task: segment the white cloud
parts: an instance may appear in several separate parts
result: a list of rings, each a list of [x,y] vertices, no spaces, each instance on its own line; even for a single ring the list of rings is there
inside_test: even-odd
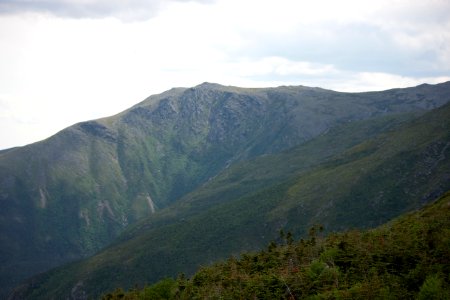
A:
[[[358,73],[346,72],[342,72],[339,76],[335,78],[334,82],[331,80],[327,82],[328,88],[338,91],[347,92],[379,91],[394,88],[403,88],[415,86],[425,83],[432,84],[436,84],[450,80],[450,76],[434,77],[419,77],[421,78],[404,76],[392,74],[372,72],[362,72]]]
[[[450,19],[445,17],[450,8],[450,1],[389,1],[385,0],[375,1],[297,1],[281,0],[276,7],[270,5],[272,1],[244,2],[248,5],[258,5],[258,9],[249,14],[250,9],[243,9],[233,15],[234,28],[247,43],[247,49],[252,57],[282,56],[288,59],[330,64],[343,69],[351,69],[359,71],[369,70],[373,72],[397,72],[403,76],[414,73],[414,76],[423,76],[442,75],[450,72],[450,64],[447,63],[450,55]],[[228,2],[228,8],[223,11],[231,11],[233,5]]]
[[[31,1],[23,0],[4,0],[0,2],[0,14],[14,14],[27,12],[36,13],[48,13],[59,17],[82,18],[101,18],[114,17],[126,21],[145,20],[154,17],[162,9],[172,2],[185,2],[187,1],[204,3],[213,2],[216,0],[129,0],[125,1],[121,0],[35,0]]]

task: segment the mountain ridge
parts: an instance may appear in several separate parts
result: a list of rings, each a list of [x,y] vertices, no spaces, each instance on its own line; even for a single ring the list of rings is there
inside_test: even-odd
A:
[[[450,188],[449,184],[450,172],[450,103],[426,114],[406,115],[400,120],[393,116],[383,120],[378,119],[361,121],[332,130],[310,145],[305,144],[286,152],[257,158],[258,162],[245,162],[231,166],[226,176],[220,175],[213,180],[218,180],[221,186],[229,185],[231,189],[243,179],[232,174],[248,172],[243,178],[260,174],[281,160],[297,165],[286,178],[267,184],[264,178],[256,190],[249,189],[243,193],[219,196],[219,200],[211,200],[217,194],[229,194],[225,191],[216,191],[216,185],[206,186],[193,192],[193,197],[182,199],[170,208],[156,214],[154,219],[145,219],[134,225],[110,246],[87,260],[54,270],[32,279],[36,295],[63,297],[80,282],[84,284],[77,289],[88,295],[95,296],[119,286],[129,288],[183,272],[189,275],[199,267],[233,255],[237,256],[243,251],[257,251],[277,237],[279,231],[290,232],[299,237],[307,236],[309,227],[319,223],[332,231],[374,227],[408,211],[416,209]],[[348,145],[319,161],[310,168],[305,169],[302,160],[307,160],[309,153],[317,154],[317,145],[321,144],[323,149],[327,149],[335,143],[337,139]],[[282,172],[287,168],[281,167],[274,173]],[[208,205],[196,205],[203,202]]]
[[[61,263],[92,254],[108,244],[128,225],[176,202],[233,164],[268,154],[275,154],[311,140],[338,125],[365,119],[411,112],[421,113],[450,102],[450,81],[439,85],[366,93],[340,93],[317,88],[287,87],[250,89],[203,84],[193,88],[176,88],[148,98],[125,111],[110,117],[78,123],[59,132],[46,140],[22,147],[0,151],[0,199],[4,206],[0,216],[0,236],[5,247],[1,250],[0,282],[2,286],[12,286],[25,277]],[[13,276],[19,264],[21,275]]]

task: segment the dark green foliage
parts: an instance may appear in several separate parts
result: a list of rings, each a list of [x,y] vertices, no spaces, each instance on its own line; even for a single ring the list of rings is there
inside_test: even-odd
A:
[[[421,287],[418,296],[418,300],[442,300],[450,298],[450,290],[445,286],[446,284],[442,278],[442,274],[441,276],[434,274],[428,276]]]
[[[102,296],[102,300],[119,300],[117,299],[130,300],[136,299],[143,300],[161,300],[170,299],[176,297],[178,291],[182,285],[182,281],[180,280],[176,282],[175,280],[169,278],[160,281],[153,285],[145,287],[140,290],[136,288],[132,289],[125,293],[122,288],[118,288],[114,291],[106,294]]]
[[[450,191],[445,196],[419,211],[403,216],[396,220],[376,229],[368,231],[354,230],[338,234],[331,234],[325,238],[316,236],[317,228],[312,229],[308,240],[285,245],[270,244],[269,251],[242,254],[240,259],[231,258],[226,261],[199,270],[189,279],[180,276],[176,281],[165,280],[139,291],[133,290],[126,294],[127,299],[147,299],[141,297],[151,289],[159,290],[161,286],[165,287],[165,299],[401,299],[447,299],[450,295],[450,243]]]

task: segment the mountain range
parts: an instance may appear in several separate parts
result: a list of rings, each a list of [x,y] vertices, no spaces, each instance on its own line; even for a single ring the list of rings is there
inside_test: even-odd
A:
[[[148,283],[183,272],[191,275],[198,266],[247,251],[260,249],[276,236],[281,228],[303,237],[311,225],[320,223],[329,231],[377,226],[405,212],[420,207],[450,189],[450,82],[434,85],[422,85],[412,88],[362,93],[344,93],[300,86],[248,89],[205,83],[193,88],[176,88],[151,97],[123,112],[111,117],[76,124],[43,141],[23,147],[0,151],[0,236],[2,243],[0,254],[0,283],[3,296],[28,277],[75,260],[84,259],[33,277],[14,292],[26,298],[79,298],[98,295],[114,287]]]

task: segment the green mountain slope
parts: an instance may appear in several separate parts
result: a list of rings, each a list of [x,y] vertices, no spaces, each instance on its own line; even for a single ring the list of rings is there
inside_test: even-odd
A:
[[[182,197],[205,183],[232,164],[267,154],[279,152],[307,142],[340,124],[401,113],[423,112],[447,103],[450,99],[450,83],[435,85],[423,85],[413,88],[371,93],[340,93],[316,88],[298,87],[284,87],[264,89],[245,89],[205,83],[194,88],[179,88],[151,97],[126,111],[112,117],[77,124],[44,141],[24,147],[0,151],[0,199],[3,207],[0,213],[0,238],[2,245],[0,252],[0,296],[24,278],[65,262],[92,254],[111,242],[128,225],[178,201]]]
[[[450,104],[421,116],[402,115],[397,118],[374,119],[340,126],[307,143],[288,151],[259,158],[230,167],[206,184],[181,199],[174,205],[137,224],[125,232],[116,243],[89,259],[44,274],[29,281],[20,291],[22,295],[47,298],[51,296],[62,298],[68,297],[74,291],[91,295],[98,295],[119,286],[128,288],[136,284],[143,284],[182,272],[190,274],[199,266],[246,251],[259,249],[277,237],[279,230],[290,231],[296,236],[305,236],[312,225],[320,223],[330,230],[342,230],[355,227],[371,227],[381,224],[402,213],[419,207],[450,189]],[[239,192],[227,194],[236,187],[245,186]],[[217,184],[223,189],[216,192]],[[322,145],[321,150],[314,145]]]
[[[104,295],[104,299],[285,299],[418,299],[448,299],[450,295],[450,246],[450,192],[447,192],[443,197],[418,211],[404,215],[387,224],[370,231],[362,231],[355,230],[323,237],[318,226],[312,227],[308,238],[295,243],[289,233],[278,246],[272,242],[267,250],[256,253],[244,253],[239,260],[232,257],[225,261],[199,270],[189,280],[180,275],[177,280],[167,279],[140,290],[135,290],[125,293],[121,289]]]

